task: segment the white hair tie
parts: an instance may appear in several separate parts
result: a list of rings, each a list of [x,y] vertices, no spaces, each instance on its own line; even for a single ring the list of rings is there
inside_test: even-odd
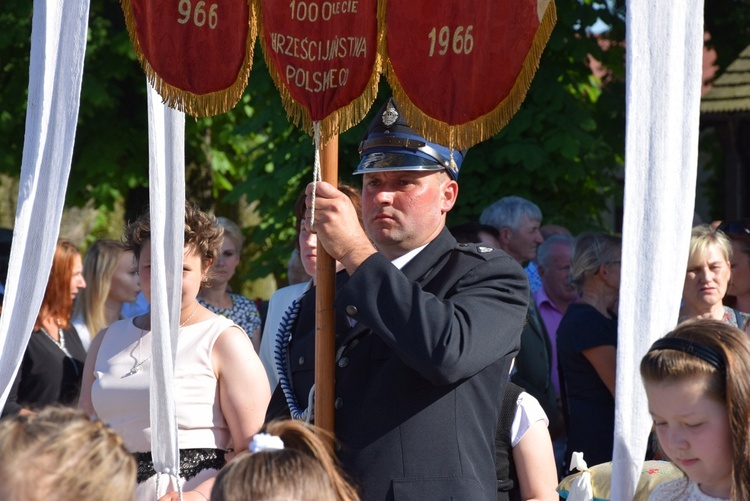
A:
[[[249,443],[248,450],[253,453],[261,452],[265,451],[282,450],[284,449],[284,444],[281,438],[271,434],[263,433],[254,434],[252,441]]]

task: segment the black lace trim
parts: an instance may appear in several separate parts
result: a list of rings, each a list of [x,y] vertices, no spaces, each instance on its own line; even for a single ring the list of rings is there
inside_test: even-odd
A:
[[[186,480],[193,478],[202,471],[208,469],[214,469],[219,470],[226,464],[225,455],[226,451],[218,449],[180,449],[180,476]],[[151,452],[137,452],[133,454],[138,464],[137,475],[137,482],[140,484],[155,474]]]

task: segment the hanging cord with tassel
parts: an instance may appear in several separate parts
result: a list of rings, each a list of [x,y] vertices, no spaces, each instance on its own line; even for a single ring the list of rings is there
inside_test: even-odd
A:
[[[310,231],[314,233],[314,220],[315,204],[317,183],[322,180],[321,175],[320,151],[321,145],[320,137],[321,129],[321,125],[320,121],[313,122],[315,152],[314,156],[313,177],[313,188],[311,196],[310,219]]]

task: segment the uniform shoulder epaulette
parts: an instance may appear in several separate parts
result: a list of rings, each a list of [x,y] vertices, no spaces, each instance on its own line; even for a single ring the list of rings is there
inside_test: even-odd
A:
[[[465,253],[475,255],[486,260],[492,258],[498,257],[503,254],[503,252],[488,245],[479,243],[458,243],[455,249]]]

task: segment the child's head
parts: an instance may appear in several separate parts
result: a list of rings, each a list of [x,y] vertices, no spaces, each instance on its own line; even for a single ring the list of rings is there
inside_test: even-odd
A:
[[[120,437],[100,422],[93,422],[81,412],[70,408],[47,407],[34,415],[22,415],[0,421],[0,499],[8,501],[38,501],[50,499],[65,501],[104,499],[134,500],[136,481],[136,464],[134,458],[126,449]]]
[[[750,499],[750,451],[748,428],[750,413],[750,386],[746,377],[750,372],[750,340],[747,335],[735,327],[712,320],[695,320],[683,323],[663,338],[656,341],[642,360],[640,367],[657,436],[663,450],[690,478],[698,483],[706,494],[726,498],[739,499]]]
[[[264,427],[265,434],[255,435],[249,452],[241,454],[222,469],[217,477],[211,496],[212,501],[242,501],[249,499],[260,501],[285,500],[357,501],[359,497],[354,488],[347,481],[336,463],[330,436],[320,429],[296,420],[271,421]]]

